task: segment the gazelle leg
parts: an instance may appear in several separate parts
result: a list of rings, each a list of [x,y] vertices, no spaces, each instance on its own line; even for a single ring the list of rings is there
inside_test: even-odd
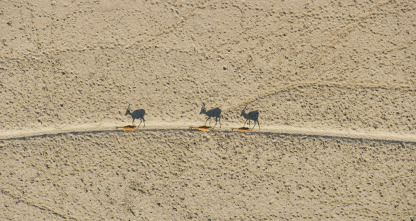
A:
[[[140,122],[138,126],[139,128],[142,122],[142,119],[140,119]]]
[[[215,126],[214,124],[213,129],[217,124],[217,117],[215,120]]]
[[[243,126],[244,128],[247,121],[247,118]]]
[[[145,119],[143,118],[144,128],[145,126]]]
[[[218,120],[220,124],[220,129],[221,127],[221,118],[219,116]]]
[[[206,126],[207,123],[209,119],[210,121],[211,116],[210,118],[209,116],[205,123]]]
[[[259,129],[260,131],[260,125],[258,119],[257,122]]]

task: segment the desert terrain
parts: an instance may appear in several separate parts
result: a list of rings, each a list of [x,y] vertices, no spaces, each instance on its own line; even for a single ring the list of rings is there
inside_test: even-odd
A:
[[[411,1],[156,1],[103,0],[99,1],[17,1],[0,1],[0,220],[257,220],[320,219],[331,220],[416,220],[416,3]],[[206,116],[199,114],[203,102],[208,109],[219,107],[222,111],[222,126],[206,132],[188,129],[205,123]],[[116,126],[131,124],[131,116],[124,116],[129,103],[133,109],[146,109],[146,127],[133,131],[116,130]],[[242,127],[245,119],[239,114],[247,104],[247,112],[258,110],[261,129],[256,128],[250,132],[231,131],[231,127]]]

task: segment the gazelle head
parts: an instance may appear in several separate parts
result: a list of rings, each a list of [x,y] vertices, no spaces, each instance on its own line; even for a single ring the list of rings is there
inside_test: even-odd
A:
[[[205,107],[205,103],[202,103],[202,107],[200,113],[201,114],[205,114],[206,112]]]
[[[244,116],[245,115],[245,111],[247,106],[247,103],[244,109],[243,109],[240,116]]]
[[[130,103],[126,111],[125,115],[129,115],[131,113],[130,108],[131,104]]]

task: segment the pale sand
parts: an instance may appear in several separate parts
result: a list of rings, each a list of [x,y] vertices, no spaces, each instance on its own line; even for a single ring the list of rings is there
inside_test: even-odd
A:
[[[416,218],[416,3],[412,1],[342,1],[329,3],[322,1],[169,1],[107,1],[86,2],[74,1],[2,1],[0,7],[0,219],[28,220],[93,219],[153,220],[194,218],[198,220],[249,219],[339,219],[410,220]],[[189,126],[203,125],[206,117],[198,115],[203,101],[208,108],[221,107],[224,116],[222,127],[210,132],[190,131]],[[131,118],[123,115],[129,103],[135,108],[146,109],[146,129],[130,132],[115,130],[115,126],[131,124]],[[259,110],[261,130],[250,133],[231,132],[231,127],[241,127],[244,121],[239,115],[246,103],[248,111]]]

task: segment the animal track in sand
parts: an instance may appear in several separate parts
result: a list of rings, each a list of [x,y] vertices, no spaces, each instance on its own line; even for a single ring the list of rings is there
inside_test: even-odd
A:
[[[374,140],[392,142],[397,142],[416,143],[416,135],[412,134],[402,134],[386,132],[354,131],[356,130],[339,130],[328,128],[318,128],[296,127],[281,125],[269,126],[271,125],[262,127],[262,130],[252,130],[250,131],[252,135],[259,134],[293,136],[300,136],[338,138],[353,140]],[[0,132],[0,141],[4,140],[27,139],[32,137],[55,136],[65,134],[110,133],[140,133],[148,131],[151,132],[162,132],[173,130],[196,132],[194,130],[190,129],[186,122],[182,123],[176,122],[174,123],[158,123],[150,125],[145,129],[141,130],[138,132],[119,130],[116,129],[117,125],[113,124],[105,123],[88,124],[56,128],[48,128],[28,130],[24,130],[6,131]],[[225,127],[214,130],[206,133],[240,133],[231,129],[238,126],[234,124],[230,124]]]
[[[227,110],[234,109],[238,107],[243,106],[243,104],[251,104],[255,101],[262,100],[268,97],[278,94],[283,91],[292,90],[299,88],[314,87],[333,87],[337,88],[358,89],[375,89],[373,90],[382,89],[389,90],[412,91],[416,91],[416,87],[412,85],[406,85],[400,84],[396,85],[392,84],[383,84],[361,83],[337,82],[325,81],[309,82],[299,82],[293,83],[291,82],[281,83],[282,86],[279,88],[274,88],[257,95],[247,96],[246,99],[240,102],[239,102],[222,109]]]

